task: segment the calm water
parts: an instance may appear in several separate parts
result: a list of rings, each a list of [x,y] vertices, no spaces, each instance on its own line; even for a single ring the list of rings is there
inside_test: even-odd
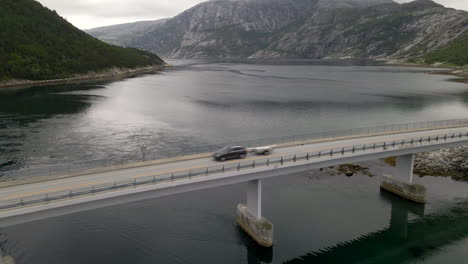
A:
[[[141,144],[146,143],[151,151],[179,150],[191,146],[377,125],[468,117],[468,85],[445,81],[447,76],[426,74],[428,69],[371,65],[315,65],[305,61],[288,65],[277,63],[250,64],[191,61],[173,61],[174,67],[164,72],[110,83],[42,87],[0,93],[0,163],[2,167],[26,167],[111,157],[134,157],[139,154]],[[1,230],[0,247],[4,255],[11,255],[19,263],[301,263],[466,263],[468,241],[468,185],[443,178],[426,177],[416,179],[429,188],[429,203],[424,207],[414,206],[379,191],[380,174],[393,169],[376,161],[367,164],[377,176],[334,176],[316,171],[284,176],[264,181],[264,215],[275,224],[275,246],[271,251],[259,248],[237,228],[234,218],[236,204],[245,200],[245,184],[230,186],[97,210],[20,225]]]
[[[331,176],[314,171],[308,173],[289,175],[264,181],[263,188],[263,215],[274,223],[274,247],[269,250],[261,249],[236,226],[234,213],[237,203],[245,201],[246,184],[237,185],[195,192],[75,214],[16,226],[1,230],[1,248],[4,255],[12,256],[17,264],[42,263],[52,264],[153,263],[311,263],[341,264],[346,263],[420,263],[429,264],[444,263],[459,264],[466,263],[468,240],[468,184],[454,182],[449,179],[428,177],[415,179],[427,186],[430,194],[429,202],[424,208],[379,191],[380,178],[360,175],[349,178],[345,176]],[[373,172],[379,174],[381,170],[391,170],[374,162],[369,162]]]
[[[147,144],[150,152],[179,151],[184,148],[228,142],[388,124],[461,118],[468,118],[468,85],[446,81],[447,76],[426,74],[428,69],[403,67],[308,65],[304,62],[299,65],[290,65],[215,63],[191,61],[173,61],[174,67],[160,74],[143,76],[112,83],[41,87],[0,94],[0,165],[22,167],[119,157],[139,157],[141,144]]]

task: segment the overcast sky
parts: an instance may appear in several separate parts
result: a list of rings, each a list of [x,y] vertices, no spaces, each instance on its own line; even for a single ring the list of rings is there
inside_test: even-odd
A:
[[[80,29],[88,29],[103,26],[145,20],[154,20],[164,18],[173,17],[188,8],[206,0],[73,0],[69,1],[63,0],[37,0],[47,7],[58,12],[63,17]],[[434,0],[448,7],[466,10],[468,10],[468,0]],[[409,2],[412,0],[395,0],[398,2]]]

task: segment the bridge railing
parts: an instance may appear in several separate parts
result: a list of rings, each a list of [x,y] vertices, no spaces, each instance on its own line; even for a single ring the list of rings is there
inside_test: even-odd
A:
[[[168,173],[155,174],[150,176],[138,177],[131,179],[104,183],[87,186],[56,191],[47,192],[35,195],[29,195],[10,197],[0,199],[0,211],[5,210],[9,210],[52,202],[77,198],[109,192],[111,192],[144,186],[160,184],[202,177],[207,177],[224,173],[273,166],[279,167],[293,163],[300,162],[346,156],[361,152],[380,152],[391,151],[400,148],[434,144],[442,142],[451,142],[463,140],[468,140],[468,132],[463,133],[458,133],[434,135],[417,138],[411,138],[394,141],[387,141],[369,144],[362,144],[351,146],[328,149],[316,152],[303,152],[288,155],[272,157],[267,157],[251,161],[241,161],[237,163],[226,163],[215,166],[179,171]]]
[[[70,163],[18,169],[16,168],[0,168],[0,175],[4,178],[23,178],[43,176],[62,175],[71,174],[97,168],[104,168],[114,166],[121,166],[131,163],[145,161],[153,161],[168,158],[193,155],[213,152],[227,146],[232,146],[237,145],[247,147],[256,147],[260,146],[321,139],[362,135],[362,136],[382,133],[401,132],[422,129],[432,129],[468,125],[468,119],[455,119],[453,120],[431,121],[388,125],[341,130],[312,133],[288,136],[268,138],[209,145],[181,149],[174,151],[154,151],[145,153],[144,159],[141,153],[123,158],[115,157],[106,159],[94,160]]]

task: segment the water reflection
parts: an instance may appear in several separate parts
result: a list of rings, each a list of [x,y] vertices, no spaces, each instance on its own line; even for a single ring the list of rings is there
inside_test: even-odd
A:
[[[381,196],[382,200],[390,202],[392,206],[390,225],[387,229],[365,235],[351,241],[340,242],[334,246],[326,248],[322,250],[312,252],[285,262],[289,264],[304,263],[403,263],[412,260],[421,259],[429,256],[444,247],[468,237],[468,232],[467,211],[457,206],[436,214],[430,215],[423,217],[424,213],[424,206],[412,203],[390,194],[382,191]],[[468,205],[468,200],[461,204]],[[411,220],[410,215],[417,216]]]
[[[107,83],[53,86],[0,92],[0,168],[12,169],[108,158],[141,159],[140,146],[144,144],[148,145],[148,151],[158,157],[168,153],[177,154],[188,148],[224,143],[361,127],[376,126],[386,124],[460,118],[466,118],[468,111],[466,84],[447,82],[445,76],[425,74],[429,69],[420,68],[376,66],[370,61],[271,61],[193,61],[172,61],[175,66],[162,73]]]
[[[271,263],[273,260],[273,247],[267,248],[261,246],[257,243],[247,234],[238,226],[236,226],[237,235],[240,240],[241,244],[245,246],[247,250],[247,262],[248,264]]]

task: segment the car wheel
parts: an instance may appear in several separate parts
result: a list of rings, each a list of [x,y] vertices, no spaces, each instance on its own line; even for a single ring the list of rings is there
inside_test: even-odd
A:
[[[264,151],[263,155],[264,154],[265,155],[269,155],[270,153],[268,150]]]
[[[243,159],[247,156],[245,154],[241,154],[240,157],[242,159]]]
[[[223,156],[219,158],[219,161],[223,162],[224,161],[227,159]]]

